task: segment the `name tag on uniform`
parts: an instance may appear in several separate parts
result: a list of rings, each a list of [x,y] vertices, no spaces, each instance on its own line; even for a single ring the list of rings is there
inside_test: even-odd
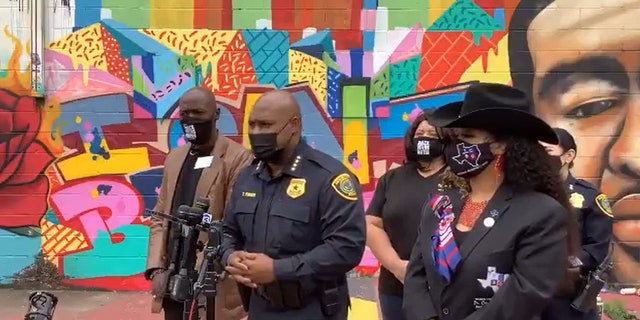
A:
[[[210,167],[213,159],[213,156],[204,156],[206,157],[201,157],[197,158],[195,165],[194,164],[194,169],[200,169]]]

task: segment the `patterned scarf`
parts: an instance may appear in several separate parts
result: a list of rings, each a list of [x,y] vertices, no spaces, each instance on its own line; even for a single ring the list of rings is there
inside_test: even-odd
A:
[[[448,196],[444,195],[433,195],[429,201],[429,205],[439,221],[438,227],[432,237],[433,257],[436,269],[448,284],[461,259],[453,234],[452,225],[455,217],[453,211],[453,206]]]

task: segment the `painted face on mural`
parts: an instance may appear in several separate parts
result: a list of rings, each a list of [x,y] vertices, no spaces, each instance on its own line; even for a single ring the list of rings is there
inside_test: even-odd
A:
[[[582,150],[573,170],[577,176],[588,179],[599,185],[602,191],[613,199],[618,199],[613,208],[618,222],[613,226],[616,239],[628,243],[614,251],[618,281],[640,282],[640,265],[634,255],[638,248],[633,248],[631,243],[640,243],[640,206],[637,201],[640,197],[640,143],[638,134],[640,130],[640,36],[640,0],[557,0],[541,11],[529,25],[527,38],[534,66],[533,93],[538,114],[552,125],[571,130]]]

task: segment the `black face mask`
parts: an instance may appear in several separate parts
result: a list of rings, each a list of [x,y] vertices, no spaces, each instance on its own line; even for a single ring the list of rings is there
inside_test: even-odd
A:
[[[491,141],[479,144],[470,144],[457,139],[454,143],[448,144],[445,148],[445,159],[447,164],[455,175],[468,179],[477,175],[485,169],[494,158],[490,148]]]
[[[207,144],[210,140],[212,136],[213,132],[213,120],[197,121],[181,120],[181,123],[185,138],[185,140],[195,145],[203,145]]]
[[[256,159],[274,164],[280,163],[282,161],[284,148],[279,147],[277,141],[278,136],[290,123],[286,123],[279,131],[271,133],[248,134],[252,151]]]
[[[558,156],[551,156],[550,154],[551,166],[552,167],[551,169],[559,173],[560,171],[566,164],[564,163],[563,162],[561,158],[562,155]]]
[[[417,161],[424,162],[429,162],[439,157],[443,154],[444,148],[443,144],[439,139],[426,137],[417,137],[413,139],[413,143],[407,153],[413,156]]]

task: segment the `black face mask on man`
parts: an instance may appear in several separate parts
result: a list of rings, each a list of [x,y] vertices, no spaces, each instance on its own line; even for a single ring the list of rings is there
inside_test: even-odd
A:
[[[444,150],[445,156],[445,161],[453,173],[460,177],[468,179],[477,175],[485,169],[494,158],[494,156],[490,149],[491,142],[487,142],[478,144],[470,144],[458,139],[452,143],[446,145]]]
[[[253,153],[256,159],[270,163],[276,164],[282,161],[284,148],[278,146],[278,136],[291,122],[287,122],[281,129],[276,132],[268,133],[248,134],[248,135]],[[290,140],[293,135],[293,132],[289,138]]]
[[[199,121],[185,120],[181,120],[181,124],[184,134],[185,140],[195,145],[204,145],[208,143],[212,137],[214,121],[212,120]]]
[[[413,156],[417,161],[422,162],[429,162],[443,155],[444,147],[440,139],[435,138],[423,137],[415,137],[412,144],[407,151],[407,153]]]

